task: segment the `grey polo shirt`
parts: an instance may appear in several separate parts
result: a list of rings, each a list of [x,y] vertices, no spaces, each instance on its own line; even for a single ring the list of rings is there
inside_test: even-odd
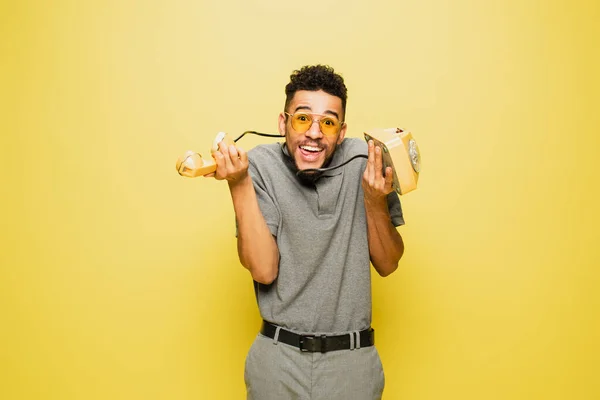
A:
[[[312,184],[304,184],[295,175],[297,170],[292,161],[284,152],[281,142],[256,147],[249,151],[249,172],[252,178],[261,211],[271,232],[276,239],[280,255],[279,271],[276,279],[270,286],[254,282],[257,300],[261,316],[266,320],[298,333],[320,333],[329,334],[344,333],[369,328],[371,321],[371,296],[370,263],[366,219],[361,181],[366,162],[364,158],[354,160],[342,167],[325,173]],[[335,166],[357,154],[368,154],[367,142],[354,138],[346,138],[337,148],[329,166]],[[398,226],[404,224],[400,202],[397,194],[393,191],[388,197],[388,205],[393,225]]]

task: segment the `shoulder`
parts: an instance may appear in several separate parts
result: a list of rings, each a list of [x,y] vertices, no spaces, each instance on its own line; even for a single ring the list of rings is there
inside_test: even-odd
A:
[[[261,164],[265,162],[272,162],[277,159],[281,159],[281,143],[271,143],[265,144],[258,145],[254,147],[248,151],[248,157],[250,162],[256,164]]]
[[[347,160],[358,155],[366,156],[364,158],[360,159],[360,161],[356,161],[349,164],[355,165],[362,169],[366,163],[366,157],[368,155],[368,146],[366,142],[358,138],[345,138],[343,142],[339,146],[342,151],[340,151],[340,155],[342,158],[339,162],[343,160]]]
[[[368,155],[368,147],[367,142],[358,138],[345,138],[340,145],[341,148],[344,149],[344,152],[347,157],[351,157],[355,155],[361,154]]]
[[[266,182],[269,181],[278,181],[287,173],[288,169],[285,164],[284,155],[281,147],[282,143],[278,142],[276,143],[262,144],[255,147],[248,151],[249,172],[253,179]]]

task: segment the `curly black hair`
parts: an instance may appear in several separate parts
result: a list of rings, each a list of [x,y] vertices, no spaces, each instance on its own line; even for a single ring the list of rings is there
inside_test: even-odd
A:
[[[331,95],[338,97],[342,100],[342,108],[344,115],[346,110],[347,90],[342,77],[334,71],[332,67],[325,65],[316,65],[312,66],[304,66],[299,70],[295,70],[290,76],[290,82],[286,85],[285,90],[286,96],[285,109],[286,111],[295,94],[299,90],[317,91],[322,90]]]

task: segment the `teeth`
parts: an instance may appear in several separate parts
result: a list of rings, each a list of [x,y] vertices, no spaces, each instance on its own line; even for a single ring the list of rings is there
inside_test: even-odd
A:
[[[318,147],[306,146],[301,146],[302,149],[313,152],[318,152],[322,150],[322,149]]]

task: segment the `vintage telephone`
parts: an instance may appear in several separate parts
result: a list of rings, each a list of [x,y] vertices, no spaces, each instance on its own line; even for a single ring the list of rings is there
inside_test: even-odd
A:
[[[421,159],[419,149],[411,133],[398,128],[390,128],[388,129],[375,129],[364,133],[365,140],[371,140],[382,149],[383,161],[383,168],[391,166],[394,172],[392,188],[400,195],[404,194],[416,189],[421,165]],[[188,151],[176,161],[176,169],[181,176],[188,177],[203,176],[212,173],[217,169],[214,159],[207,160],[202,158],[201,154],[192,151]],[[218,145],[222,140],[227,144],[233,144],[247,134],[252,134],[270,137],[283,137],[280,135],[263,133],[252,131],[247,131],[234,140],[229,137],[223,132],[219,132],[212,143],[211,153],[218,151]],[[347,160],[342,164],[328,168],[309,170],[317,172],[338,168],[356,158],[366,158],[366,155],[358,155]]]

